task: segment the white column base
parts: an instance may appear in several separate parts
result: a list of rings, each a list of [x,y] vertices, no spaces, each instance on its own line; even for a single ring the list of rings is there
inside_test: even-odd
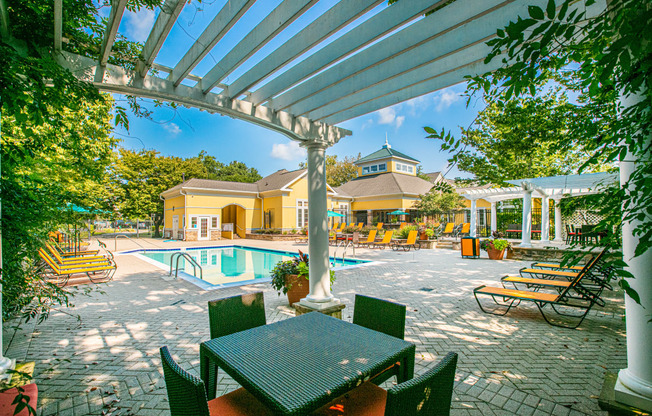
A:
[[[630,374],[627,369],[619,370],[618,378],[615,387],[615,398],[618,402],[641,409],[645,411],[652,412],[652,385],[641,379]]]
[[[310,298],[309,294],[307,297],[300,300],[299,304],[306,307],[317,310],[323,310],[341,304],[340,300],[330,296],[330,299],[316,300]]]

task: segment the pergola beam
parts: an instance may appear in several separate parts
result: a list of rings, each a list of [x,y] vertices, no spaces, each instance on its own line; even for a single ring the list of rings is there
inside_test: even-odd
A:
[[[186,2],[185,0],[167,0],[161,8],[161,10],[143,48],[141,55],[141,59],[138,63],[136,68],[141,77],[145,76],[152,65],[157,55],[175,23]]]
[[[183,80],[201,61],[255,2],[255,0],[230,0],[220,11],[185,54],[169,75],[169,78],[177,87]]]
[[[348,130],[312,121],[304,117],[296,117],[286,112],[276,111],[264,106],[256,106],[249,102],[230,98],[214,93],[204,94],[194,88],[182,85],[175,87],[170,80],[151,76],[141,77],[135,72],[126,70],[120,67],[108,64],[105,68],[99,66],[92,59],[64,52],[56,58],[62,66],[68,69],[77,77],[83,81],[92,82],[98,89],[110,92],[179,103],[185,106],[198,108],[250,122],[285,135],[291,139],[302,142],[320,140],[325,141],[330,145],[335,144],[342,138],[352,133]],[[102,82],[96,81],[96,72],[103,72]]]
[[[437,52],[430,52],[425,46],[440,45],[437,38],[463,24],[474,22],[466,28],[475,34],[465,35],[465,39],[476,39],[475,33],[480,32],[485,33],[480,38],[495,34],[496,26],[484,27],[476,24],[476,19],[502,4],[504,0],[475,0],[471,2],[454,2],[430,16],[420,20],[310,79],[310,80],[275,98],[272,103],[273,108],[286,110],[291,107],[306,111],[315,107],[310,104],[322,99],[331,102],[342,82],[371,69],[380,68],[394,68],[400,73],[415,67],[408,57],[412,57],[422,64],[425,60],[419,56],[425,52],[430,60],[437,56]],[[316,99],[302,105],[295,104],[314,96]],[[455,45],[463,45],[462,41],[454,40]],[[379,69],[377,74],[384,73],[383,69]],[[526,0],[518,0],[525,4]],[[388,65],[381,65],[387,61]]]
[[[353,2],[339,2],[303,29],[244,74],[229,85],[225,93],[228,96],[236,98],[268,76],[325,39],[384,0],[357,0]]]
[[[245,61],[269,42],[279,33],[293,22],[318,1],[316,0],[285,0],[269,14],[230,51],[203,77],[200,87],[203,93],[207,93]]]
[[[330,63],[341,59],[361,49],[381,37],[391,32],[400,26],[413,20],[430,9],[443,4],[446,0],[435,1],[431,0],[410,0],[394,4],[362,23],[294,66],[259,88],[251,94],[250,100],[256,104],[260,104],[288,89],[316,73]]]
[[[127,0],[113,0],[110,14],[107,24],[105,35],[101,46],[99,62],[101,66],[106,66],[110,55],[113,44],[114,44],[117,33],[127,2]]]

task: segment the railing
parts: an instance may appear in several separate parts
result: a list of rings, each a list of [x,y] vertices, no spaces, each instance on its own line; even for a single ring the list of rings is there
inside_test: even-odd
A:
[[[146,248],[128,236],[123,234],[116,234],[114,237],[114,251],[117,251],[117,239],[120,237],[125,238],[131,241],[143,249],[143,253],[146,253]]]
[[[344,250],[342,256],[342,267],[344,264],[345,259],[346,255],[346,252],[349,246],[353,247],[352,248],[353,255],[355,258],[355,243],[352,241],[348,241],[344,248]]]
[[[171,256],[170,261],[170,269],[169,276],[173,275],[172,274],[173,268],[172,266],[175,258],[176,258],[175,278],[178,278],[179,260],[182,258],[187,259],[193,267],[193,275],[196,277],[198,267],[200,274],[200,279],[203,280],[203,270],[201,266],[187,253],[183,252],[176,252]]]

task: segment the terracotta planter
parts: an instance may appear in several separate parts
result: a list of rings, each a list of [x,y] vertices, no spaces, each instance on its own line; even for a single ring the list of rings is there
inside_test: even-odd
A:
[[[420,240],[428,240],[428,237],[425,231],[420,233]]]
[[[300,279],[298,275],[289,275],[286,279],[286,285],[291,285],[291,287],[287,293],[288,299],[290,306],[304,298],[309,294],[309,282],[307,278],[301,277]]]
[[[493,248],[489,247],[488,246],[487,251],[488,255],[490,259],[495,260],[502,260],[505,252],[505,249],[501,250],[497,250]]]

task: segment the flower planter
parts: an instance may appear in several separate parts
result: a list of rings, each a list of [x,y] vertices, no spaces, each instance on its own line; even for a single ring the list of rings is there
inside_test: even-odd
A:
[[[493,248],[489,247],[487,249],[487,254],[488,252],[489,259],[496,260],[502,260],[505,252],[505,249],[501,250],[497,250]]]
[[[425,231],[424,231],[420,233],[420,240],[428,240],[428,237]]]
[[[290,288],[287,293],[288,299],[290,306],[304,298],[309,294],[309,282],[307,278],[301,277],[300,279],[298,275],[289,275],[286,279],[286,285],[290,285]]]

